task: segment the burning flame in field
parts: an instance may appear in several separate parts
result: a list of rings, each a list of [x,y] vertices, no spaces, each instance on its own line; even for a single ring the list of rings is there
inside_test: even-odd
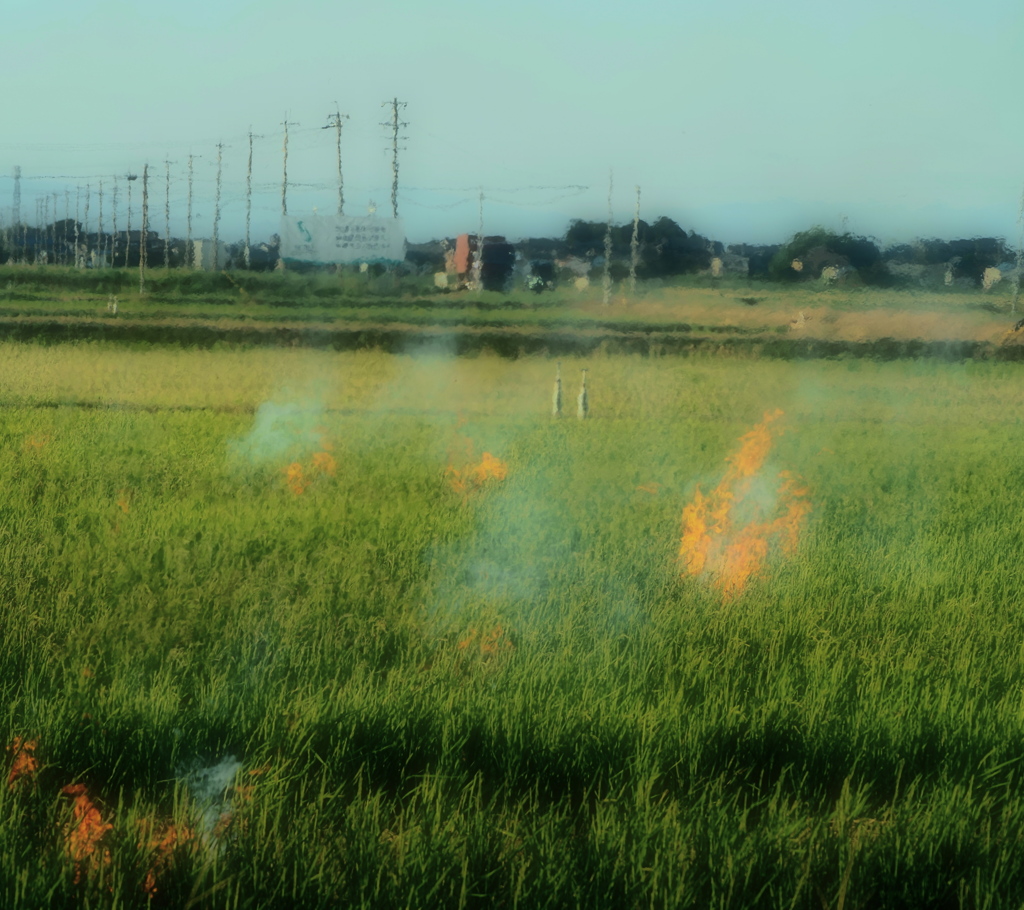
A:
[[[8,780],[8,788],[13,791],[20,781],[27,784],[33,781],[38,770],[38,761],[33,754],[38,744],[37,740],[26,740],[21,737],[15,737],[12,743],[6,747],[6,751],[13,755],[13,761]]]
[[[308,470],[300,461],[293,462],[284,470],[287,486],[296,495],[302,495],[306,490],[319,476],[334,476],[336,471],[336,463],[334,458],[328,451],[319,451],[313,454]]]
[[[779,472],[779,484],[771,509],[758,502],[751,492],[773,443],[771,424],[783,415],[781,410],[765,413],[763,421],[741,438],[739,450],[727,458],[727,472],[713,491],[706,496],[698,488],[691,503],[684,508],[682,516],[682,534],[679,557],[683,573],[690,576],[709,575],[726,600],[743,592],[751,578],[759,574],[771,551],[778,550],[784,555],[791,555],[797,546],[800,530],[811,508],[807,496],[808,492],[790,472]],[[749,518],[748,524],[735,528],[742,516]]]
[[[502,626],[498,625],[492,630],[486,633],[479,631],[475,628],[470,628],[464,638],[458,642],[457,648],[461,652],[468,654],[478,653],[482,657],[492,657],[515,649],[514,645],[506,636]]]
[[[461,468],[457,468],[450,463],[445,472],[451,489],[465,497],[481,488],[491,480],[498,481],[504,480],[507,476],[508,471],[507,464],[488,452],[484,452],[479,463],[475,464],[470,463]],[[467,460],[472,461],[474,459],[472,442],[466,440]]]
[[[142,888],[150,898],[158,892],[158,877],[172,866],[176,849],[194,840],[194,831],[187,826],[168,823],[158,827],[148,819],[141,819],[139,823],[140,846],[144,846],[150,853],[152,858],[143,881]]]
[[[115,864],[111,850],[114,825],[104,817],[83,783],[73,783],[62,787],[60,792],[71,799],[71,817],[57,826],[62,840],[62,850],[74,865],[74,883],[78,884]],[[141,888],[150,899],[158,893],[159,879],[171,869],[183,849],[195,849],[203,844],[202,832],[191,825],[160,819],[139,818],[134,838],[145,861]],[[272,769],[268,764],[249,771],[246,784],[237,783],[223,791],[229,796],[211,832],[214,838],[221,838],[230,832],[247,830],[246,819],[240,816],[244,808],[253,805],[256,780]],[[34,754],[39,741],[18,736],[4,749],[14,757],[8,779],[8,788],[14,790],[17,785],[35,782],[39,764]]]
[[[109,849],[100,846],[108,832],[112,830],[112,824],[103,821],[100,811],[94,804],[88,794],[85,785],[80,783],[63,786],[62,793],[73,798],[72,822],[63,828],[67,852],[75,865],[75,883],[80,882],[84,868],[89,874],[98,872],[101,867],[111,864],[111,855]]]

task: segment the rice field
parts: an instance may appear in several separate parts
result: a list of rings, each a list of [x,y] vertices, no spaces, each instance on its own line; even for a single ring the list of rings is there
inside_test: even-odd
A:
[[[562,360],[563,417],[552,417],[553,360],[396,356],[367,352],[0,344],[0,906],[7,907],[580,907],[994,908],[1024,905],[1024,660],[1023,373],[1013,363],[601,356]],[[588,368],[589,417],[575,419],[582,367]]]

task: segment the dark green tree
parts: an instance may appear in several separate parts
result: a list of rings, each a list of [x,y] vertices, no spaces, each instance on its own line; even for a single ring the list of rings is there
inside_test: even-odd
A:
[[[891,284],[892,280],[882,258],[881,251],[872,239],[847,233],[839,234],[820,226],[816,226],[796,234],[777,251],[769,266],[769,276],[776,280],[794,280],[819,277],[823,266],[837,261],[855,270],[865,284],[883,286]],[[800,260],[810,267],[798,272],[791,267],[794,260]]]

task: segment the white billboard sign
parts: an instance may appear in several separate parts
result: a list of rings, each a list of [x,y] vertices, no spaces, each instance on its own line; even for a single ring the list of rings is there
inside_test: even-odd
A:
[[[402,261],[405,257],[405,236],[400,220],[369,216],[361,217],[312,215],[303,217],[283,216],[281,223],[281,258],[305,262],[347,264],[380,261]]]

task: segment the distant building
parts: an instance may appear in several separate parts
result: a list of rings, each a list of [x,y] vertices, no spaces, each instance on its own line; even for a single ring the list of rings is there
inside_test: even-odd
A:
[[[229,258],[228,245],[218,240],[216,257],[214,250],[214,242],[210,239],[193,239],[192,244],[192,251],[191,262],[194,269],[210,271],[224,269],[228,266]]]

